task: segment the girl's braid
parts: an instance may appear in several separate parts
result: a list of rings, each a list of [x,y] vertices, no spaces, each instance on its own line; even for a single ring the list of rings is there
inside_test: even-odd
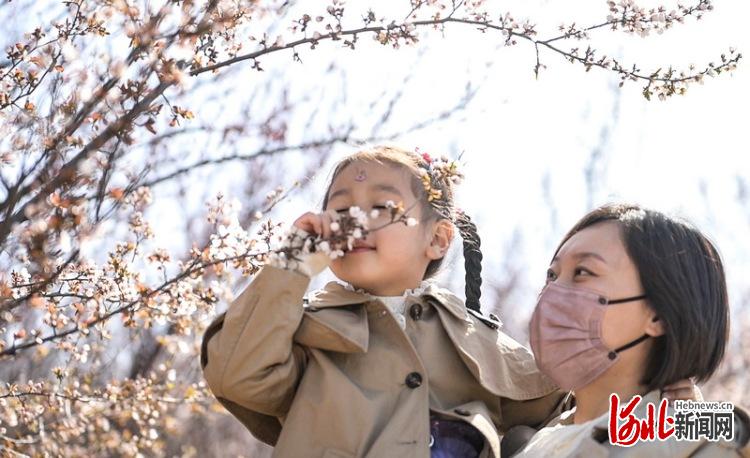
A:
[[[465,283],[466,305],[467,308],[480,312],[480,306],[481,286],[482,282],[481,273],[482,268],[481,263],[483,256],[480,249],[481,240],[477,232],[476,226],[468,215],[462,212],[457,212],[455,223],[458,228],[463,240],[463,251],[465,263]]]

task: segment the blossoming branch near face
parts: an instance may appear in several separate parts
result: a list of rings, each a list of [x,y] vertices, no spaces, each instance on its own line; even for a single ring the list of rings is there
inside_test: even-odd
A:
[[[422,211],[411,185],[412,180],[408,172],[394,165],[385,166],[374,162],[364,161],[354,163],[342,170],[333,182],[328,197],[326,209],[349,214],[355,206],[362,214],[370,217],[369,225],[371,229],[380,228],[368,232],[365,237],[355,242],[351,250],[332,262],[331,269],[337,277],[359,287],[377,289],[378,285],[392,285],[403,290],[409,287],[404,285],[418,284],[424,271],[413,267],[415,262],[426,266],[430,259],[428,252],[432,236],[428,229],[418,227],[417,223],[422,217]],[[389,202],[399,202],[407,217],[406,224],[390,224],[393,208]]]

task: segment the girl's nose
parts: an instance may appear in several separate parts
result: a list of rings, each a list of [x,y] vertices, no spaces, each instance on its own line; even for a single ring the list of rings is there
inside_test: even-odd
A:
[[[375,247],[375,233],[370,231],[364,239],[365,244],[367,244],[369,246]]]

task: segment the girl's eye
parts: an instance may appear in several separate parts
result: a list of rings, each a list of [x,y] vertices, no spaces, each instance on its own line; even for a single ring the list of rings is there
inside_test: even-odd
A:
[[[372,208],[372,209],[383,210],[387,209],[387,206],[383,205],[374,205]]]
[[[334,210],[335,212],[339,214],[348,213],[348,208],[344,208],[346,209],[338,209]]]
[[[557,275],[552,269],[548,269],[546,277],[547,282],[548,282],[556,280],[557,276]]]

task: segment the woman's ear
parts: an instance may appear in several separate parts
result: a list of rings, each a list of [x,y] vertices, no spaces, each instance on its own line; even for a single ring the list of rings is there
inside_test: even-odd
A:
[[[652,337],[656,337],[664,335],[664,329],[662,321],[659,318],[652,310],[646,326],[645,333]]]
[[[434,260],[443,258],[447,252],[454,235],[454,227],[452,223],[444,219],[442,219],[434,223],[432,230],[432,237],[429,245],[427,248],[427,255],[429,259]]]

